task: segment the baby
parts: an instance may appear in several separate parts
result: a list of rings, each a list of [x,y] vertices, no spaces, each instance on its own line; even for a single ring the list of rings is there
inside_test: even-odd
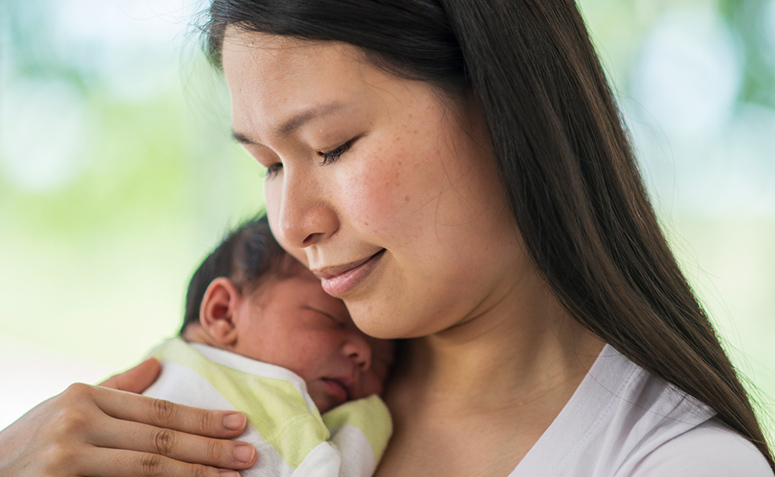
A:
[[[259,452],[258,462],[242,476],[326,475],[372,475],[391,435],[391,421],[387,408],[379,397],[393,359],[393,342],[368,337],[355,327],[343,302],[326,294],[315,276],[282,249],[273,238],[265,217],[246,222],[233,232],[206,258],[192,277],[187,293],[185,315],[179,338],[166,341],[151,353],[163,363],[160,378],[143,394],[189,405],[213,409],[235,409],[247,415],[249,429],[238,439],[253,444]]]

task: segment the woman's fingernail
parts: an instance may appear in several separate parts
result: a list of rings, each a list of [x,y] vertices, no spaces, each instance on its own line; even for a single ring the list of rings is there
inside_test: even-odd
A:
[[[244,415],[237,413],[232,413],[223,418],[223,423],[224,427],[229,430],[239,430],[245,427],[246,419]]]
[[[234,457],[239,461],[245,463],[252,461],[255,453],[255,449],[251,446],[247,445],[240,445],[235,448],[234,453]]]
[[[235,471],[227,470],[223,470],[219,471],[219,477],[240,477],[240,476],[239,472]]]

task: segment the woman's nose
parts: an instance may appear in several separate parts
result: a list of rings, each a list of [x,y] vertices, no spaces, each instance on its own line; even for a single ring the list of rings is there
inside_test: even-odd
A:
[[[321,185],[311,178],[303,177],[286,169],[277,220],[278,229],[275,233],[280,235],[279,240],[293,247],[302,248],[314,245],[337,231],[338,223],[337,215],[326,195],[321,189]],[[271,200],[267,196],[267,201]]]
[[[372,357],[372,352],[371,347],[365,338],[359,335],[354,335],[345,342],[342,349],[345,356],[353,361],[362,373],[370,369]]]

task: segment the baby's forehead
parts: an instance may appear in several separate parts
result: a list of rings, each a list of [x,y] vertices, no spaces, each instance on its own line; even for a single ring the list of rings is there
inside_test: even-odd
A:
[[[288,254],[284,254],[282,258],[276,260],[270,270],[265,273],[247,293],[257,297],[271,298],[273,289],[280,284],[286,287],[298,287],[301,293],[294,298],[311,300],[323,305],[341,307],[343,313],[349,314],[342,300],[328,295],[323,289],[320,279],[316,276],[297,260]]]
[[[286,252],[282,256],[276,263],[272,270],[268,273],[274,273],[279,278],[283,278],[287,279],[294,278],[307,278],[316,280],[318,282],[320,281],[305,265]]]
[[[296,278],[309,279],[319,281],[306,267],[297,260],[285,252],[275,257],[274,256],[268,269],[261,275],[252,277],[233,277],[238,281],[247,282],[249,289],[246,293],[257,294],[279,283]]]

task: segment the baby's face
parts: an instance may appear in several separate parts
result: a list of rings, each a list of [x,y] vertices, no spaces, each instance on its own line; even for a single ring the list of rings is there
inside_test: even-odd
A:
[[[290,369],[305,380],[310,394],[321,413],[350,400],[366,397],[372,394],[381,394],[393,357],[393,345],[391,341],[371,338],[356,328],[343,302],[324,293],[318,278],[301,266],[294,276],[281,279],[272,278],[243,300],[241,313],[248,318],[240,320],[240,330],[234,351],[248,357]]]

